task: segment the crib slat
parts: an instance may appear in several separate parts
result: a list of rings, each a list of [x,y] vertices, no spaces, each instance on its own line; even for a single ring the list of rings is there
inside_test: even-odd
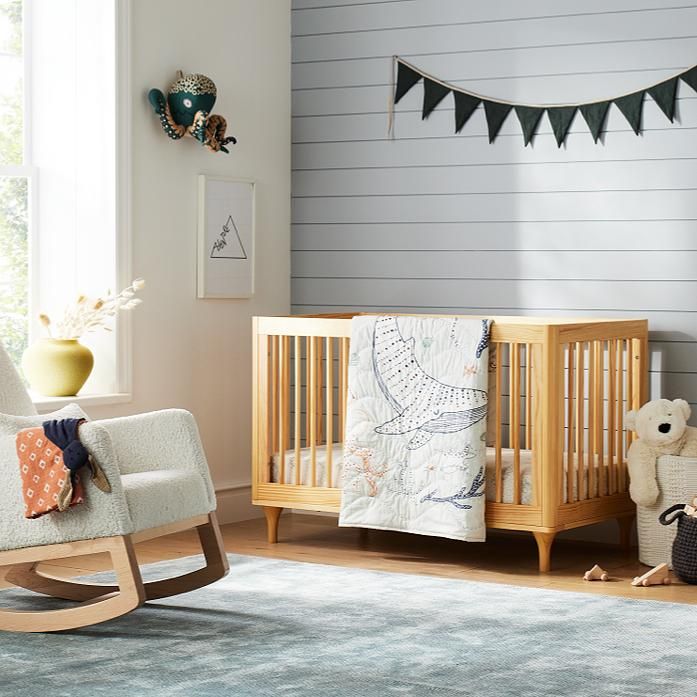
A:
[[[496,418],[495,435],[495,498],[496,502],[502,502],[503,494],[502,465],[502,428],[501,424],[503,416],[501,411],[502,375],[503,349],[504,343],[498,343],[496,347],[495,391]]]
[[[596,441],[595,436],[595,430],[596,418],[595,414],[597,402],[596,401],[596,381],[595,372],[596,368],[595,347],[595,341],[589,341],[588,378],[589,408],[588,406],[588,470],[587,474],[588,486],[588,498],[593,498],[595,495],[595,450]]]
[[[323,396],[323,372],[322,368],[323,358],[323,342],[322,337],[317,336],[315,340],[316,344],[316,404],[317,412],[316,417],[317,435],[316,437],[318,445],[322,443],[324,439]]]
[[[573,453],[574,447],[574,344],[569,343],[567,353],[567,453],[566,462],[567,484],[567,502],[570,503],[574,501],[573,491],[574,487]]]
[[[333,347],[333,337],[326,337],[326,422],[325,426],[326,432],[326,487],[333,487],[332,467],[333,449],[333,372],[334,368]]]
[[[626,378],[627,382],[626,399],[626,411],[634,409],[634,382],[632,358],[632,349],[631,340],[626,340]],[[626,449],[628,450],[632,440],[632,433],[628,428],[626,431]]]
[[[619,339],[616,343],[617,355],[617,390],[616,435],[616,453],[619,470],[619,481],[620,491],[625,491],[626,484],[625,479],[624,450],[623,426],[624,416],[624,362],[623,341]]]
[[[531,344],[527,343],[525,346],[525,449],[531,450],[531,430],[532,426],[531,421],[532,408],[531,367],[532,360],[531,349]]]
[[[287,387],[289,378],[286,365],[287,337],[278,337],[279,343],[277,356],[278,362],[277,370],[278,376],[278,404],[279,402],[278,417],[279,467],[279,482],[285,484],[286,439],[287,435],[286,406]]]
[[[342,421],[342,443],[345,439],[345,427],[346,409],[349,392],[348,391],[348,374],[350,355],[350,342],[349,338],[342,338],[341,341],[343,357],[342,361],[343,393],[341,399],[341,406],[344,417]]]
[[[532,499],[533,505],[540,505],[542,486],[542,467],[541,456],[543,440],[545,436],[544,429],[544,423],[541,417],[541,410],[543,402],[542,396],[544,388],[543,382],[544,378],[543,361],[543,344],[533,344],[531,355],[532,360],[531,369],[533,392],[532,408],[535,410],[532,419],[532,442],[533,494]]]
[[[305,336],[305,383],[305,439],[304,441],[305,447],[309,447],[310,441],[310,408],[311,378],[310,380],[311,370],[311,346],[312,338],[309,336]]]
[[[307,370],[308,392],[308,401],[306,410],[308,415],[309,425],[309,441],[310,455],[311,477],[311,486],[317,486],[316,473],[316,441],[317,429],[316,418],[317,414],[316,409],[316,378],[317,374],[316,367],[316,344],[315,337],[308,337]]]
[[[596,359],[597,363],[596,370],[596,379],[597,383],[596,392],[596,425],[595,429],[596,437],[596,451],[598,455],[597,466],[597,489],[596,496],[604,495],[605,487],[604,487],[606,475],[604,464],[604,434],[605,416],[604,387],[605,374],[604,367],[604,342],[596,342]]]
[[[301,368],[302,364],[301,359],[301,336],[294,336],[294,383],[295,387],[294,394],[294,438],[295,460],[295,484],[300,485],[301,455]]]
[[[257,453],[254,459],[254,474],[255,482],[267,483],[272,481],[271,472],[271,453],[269,438],[269,357],[270,349],[268,335],[258,334],[256,345],[256,374],[259,384],[255,385],[254,402],[255,425],[257,429],[254,446]]]
[[[577,494],[578,500],[583,500],[587,498],[585,490],[584,475],[584,450],[585,428],[584,415],[585,417],[585,343],[581,342],[577,345],[576,360],[576,457]]]
[[[510,415],[509,422],[509,435],[510,445],[513,449],[513,501],[516,505],[521,503],[520,453],[520,344],[514,342],[510,347],[510,356],[509,379],[510,385],[509,408]]]
[[[271,417],[270,421],[271,447],[274,454],[278,452],[278,430],[277,430],[279,406],[278,401],[278,349],[279,337],[275,335],[270,337],[270,357],[269,364],[271,392]]]
[[[338,402],[337,406],[338,418],[338,438],[339,442],[344,442],[344,402],[345,396],[344,373],[344,343],[342,338],[338,338],[338,345],[339,362],[338,369]]]
[[[616,367],[616,355],[615,344],[615,340],[608,342],[608,405],[607,409],[608,419],[608,472],[609,476],[608,487],[608,494],[614,494],[617,490],[617,483],[614,453],[615,413]]]

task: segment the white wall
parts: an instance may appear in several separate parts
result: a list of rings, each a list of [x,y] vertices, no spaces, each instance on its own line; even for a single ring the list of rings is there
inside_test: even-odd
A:
[[[483,110],[480,106],[459,135],[454,134],[454,101],[449,95],[425,121],[421,121],[422,85],[414,87],[396,107],[394,141],[386,136],[392,55],[396,54],[440,78],[490,97],[533,103],[559,103],[610,98],[660,81],[697,62],[697,5],[656,0],[489,0],[482,2],[448,0],[293,0],[292,308],[294,313],[394,309],[423,312],[647,317],[651,328],[651,395],[686,398],[697,412],[697,207],[694,191],[697,174],[697,94],[684,84],[679,85],[676,123],[671,124],[648,96],[644,107],[642,136],[636,137],[617,108],[611,107],[604,142],[595,145],[579,113],[564,147],[558,149],[545,115],[532,147],[524,147],[520,126],[511,112],[494,144],[489,145]]]
[[[283,314],[289,311],[290,79],[290,10],[288,0],[206,0],[203,12],[183,0],[137,0],[132,3],[131,57],[132,67],[132,243],[133,275],[145,278],[144,302],[133,315],[133,403],[89,411],[97,418],[175,406],[191,410],[197,418],[219,496],[219,509],[223,520],[243,519],[257,513],[249,503],[251,432],[251,317],[256,314]],[[256,295],[250,300],[196,300],[197,175],[202,173],[251,178],[257,181]],[[145,97],[152,86],[166,91],[177,69],[207,74],[217,84],[218,96],[214,111],[228,119],[228,131],[239,140],[228,155],[210,153],[192,140],[172,141],[165,136]]]
[[[616,106],[611,106],[604,141],[595,145],[579,113],[564,147],[558,149],[545,115],[533,146],[525,148],[516,115],[510,113],[495,144],[488,144],[483,108],[477,110],[459,135],[454,134],[453,97],[447,96],[425,122],[421,120],[422,85],[415,86],[396,107],[394,141],[386,137],[391,55],[397,54],[434,75],[484,95],[533,103],[559,103],[608,98],[653,84],[697,62],[697,36],[686,29],[697,21],[697,5],[656,0],[589,0],[581,6],[576,0],[493,0],[478,3],[455,0],[293,0],[293,170],[292,299],[294,312],[389,308],[427,312],[647,317],[651,332],[651,395],[686,398],[697,411],[697,208],[695,204],[697,94],[682,82],[678,88],[677,121],[671,124],[647,95],[641,136],[635,136]]]

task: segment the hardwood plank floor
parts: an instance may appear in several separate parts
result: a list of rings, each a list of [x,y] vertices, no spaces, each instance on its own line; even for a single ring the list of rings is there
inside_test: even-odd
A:
[[[637,559],[636,548],[626,552],[615,546],[558,539],[553,550],[551,574],[540,574],[537,570],[537,550],[531,534],[515,535],[491,532],[486,544],[468,544],[450,540],[389,532],[338,528],[335,518],[303,515],[285,515],[281,518],[279,544],[266,543],[265,521],[258,519],[222,526],[226,551],[234,553],[393,572],[430,575],[468,580],[663,601],[697,604],[697,587],[675,582],[670,586],[635,588],[630,585],[631,578],[648,570]],[[141,564],[188,556],[199,553],[196,532],[188,531],[137,544],[137,554]],[[41,567],[70,577],[109,568],[108,556],[102,554],[54,561]],[[611,574],[613,580],[606,582],[583,582],[582,574],[597,562]]]

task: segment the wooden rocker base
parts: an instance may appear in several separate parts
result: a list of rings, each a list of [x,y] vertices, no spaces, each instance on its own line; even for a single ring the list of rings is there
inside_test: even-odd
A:
[[[53,597],[81,602],[77,607],[51,611],[22,611],[0,610],[0,630],[22,632],[45,632],[69,630],[92,625],[126,614],[145,602],[195,590],[222,578],[228,573],[229,567],[215,513],[144,531],[128,536],[120,536],[17,550],[0,553],[0,566],[9,566],[4,572],[4,579],[16,586]],[[205,567],[177,577],[146,583],[142,579],[134,550],[134,543],[191,528],[196,527],[206,563]],[[117,579],[117,585],[92,583],[64,578],[42,572],[37,568],[40,561],[92,553],[109,552]]]

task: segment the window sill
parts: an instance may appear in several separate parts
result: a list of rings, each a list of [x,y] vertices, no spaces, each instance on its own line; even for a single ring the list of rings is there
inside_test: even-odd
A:
[[[32,393],[31,396],[34,405],[39,412],[44,412],[56,410],[68,404],[75,403],[81,406],[87,407],[92,406],[102,406],[114,404],[125,403],[132,401],[132,394],[128,393],[88,394],[66,397],[53,397],[40,395]]]

